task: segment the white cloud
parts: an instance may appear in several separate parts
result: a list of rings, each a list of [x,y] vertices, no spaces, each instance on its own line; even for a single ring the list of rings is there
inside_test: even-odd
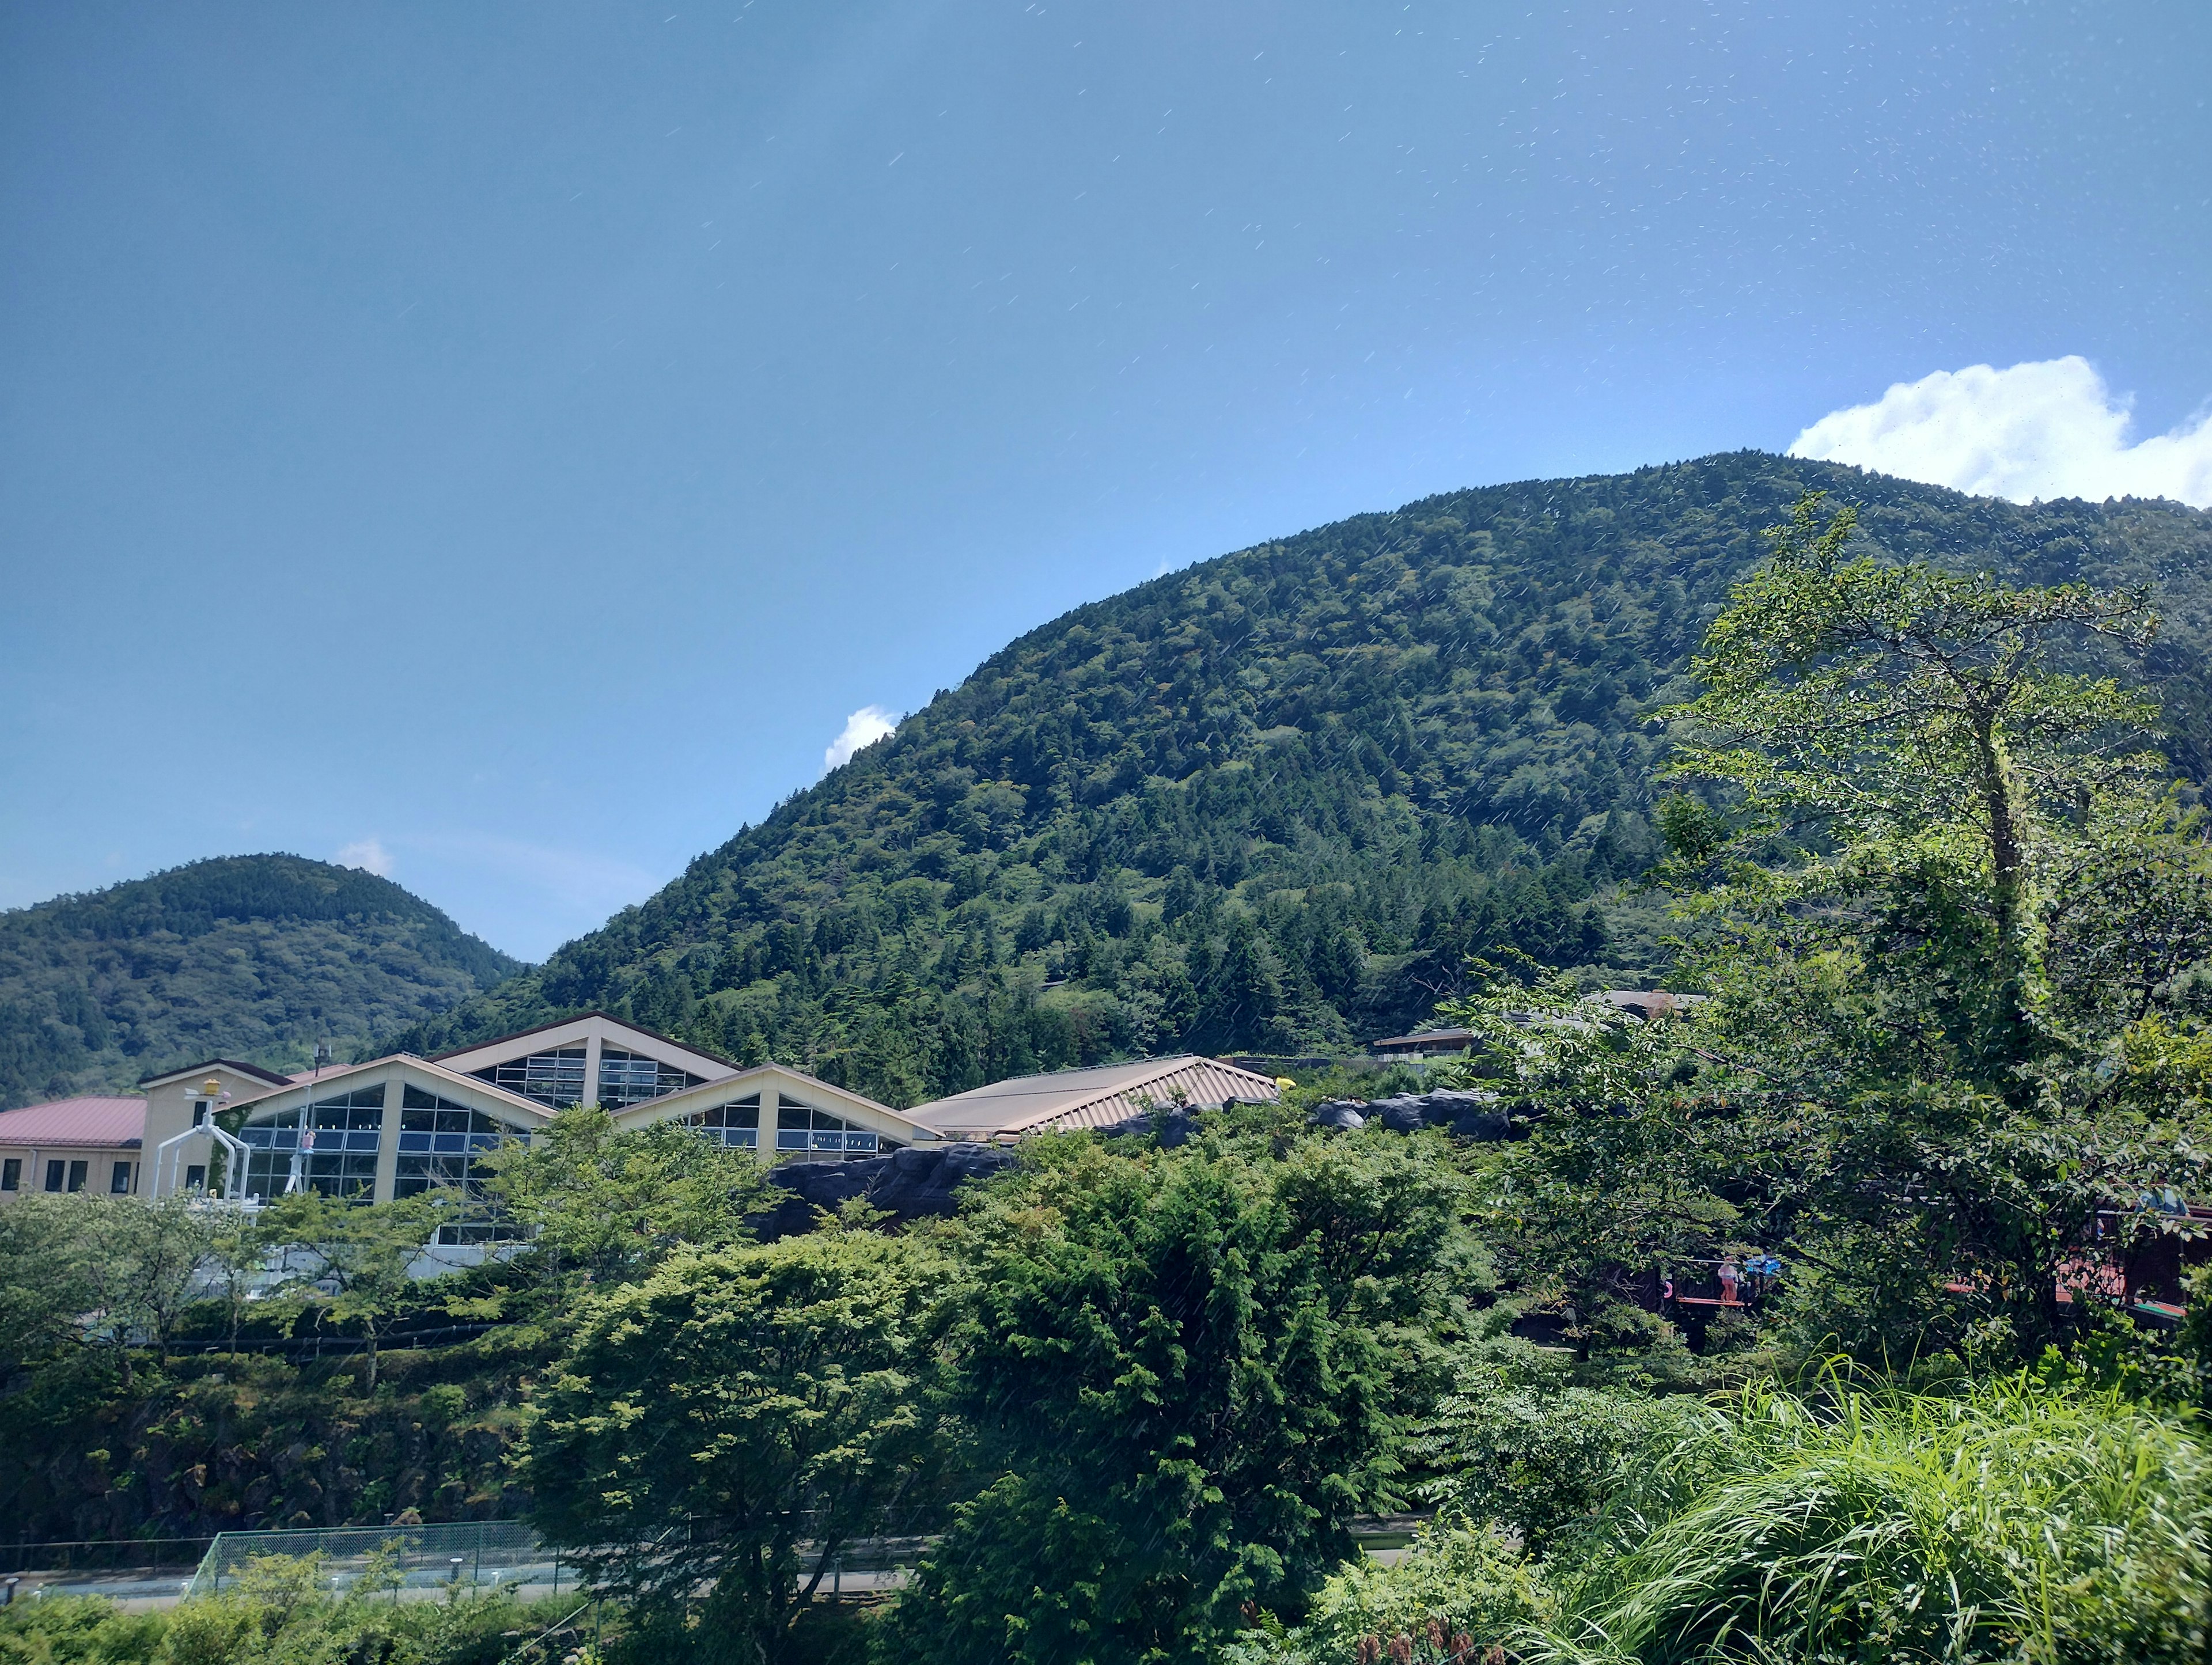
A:
[[[1833,412],[1805,429],[1790,448],[1790,455],[1852,464],[1888,474],[2017,501],[2063,497],[2158,496],[2212,507],[2212,410],[2171,432],[2129,444],[2131,396],[2115,397],[2087,360],[2073,355],[1998,369],[1982,364],[1892,386],[1877,402]]]
[[[843,728],[824,751],[824,772],[844,765],[859,750],[894,732],[900,714],[872,704],[850,714]]]
[[[337,866],[362,869],[379,877],[389,877],[392,867],[392,857],[378,839],[372,837],[345,845],[338,851],[335,859]]]

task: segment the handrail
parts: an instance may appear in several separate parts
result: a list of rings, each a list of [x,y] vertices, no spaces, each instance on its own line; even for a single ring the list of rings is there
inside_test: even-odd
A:
[[[529,1650],[542,1645],[547,1638],[569,1625],[580,1615],[590,1608],[597,1599],[596,1595],[544,1629],[536,1636],[520,1644],[514,1651],[505,1656],[508,1665],[512,1665],[524,1658]]]

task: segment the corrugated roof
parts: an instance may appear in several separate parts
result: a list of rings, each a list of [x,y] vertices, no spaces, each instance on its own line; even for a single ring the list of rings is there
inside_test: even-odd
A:
[[[143,1097],[84,1097],[51,1102],[0,1113],[0,1145],[16,1146],[71,1146],[128,1148],[143,1145],[148,1103]]]
[[[1229,1098],[1262,1102],[1279,1097],[1274,1079],[1210,1058],[1188,1055],[1014,1078],[905,1111],[906,1117],[945,1135],[982,1139],[1010,1137],[1043,1130],[1115,1126],[1154,1108],[1181,1103],[1194,1108],[1218,1108]]]

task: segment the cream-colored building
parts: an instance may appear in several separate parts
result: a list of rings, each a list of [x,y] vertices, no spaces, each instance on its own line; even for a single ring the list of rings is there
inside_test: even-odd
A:
[[[744,1067],[596,1012],[429,1059],[401,1054],[324,1070],[252,1091],[234,1088],[231,1107],[245,1112],[236,1136],[243,1155],[221,1179],[228,1195],[264,1202],[297,1188],[379,1202],[443,1186],[469,1186],[476,1161],[508,1139],[531,1138],[566,1106],[598,1103],[621,1127],[678,1120],[720,1144],[753,1152],[761,1163],[840,1161],[879,1154],[937,1136],[886,1105],[777,1064]],[[167,1161],[157,1165],[153,1195],[177,1188]]]
[[[0,1113],[0,1206],[33,1192],[133,1195],[143,1194],[143,1163],[145,1101],[136,1097],[88,1097],[61,1100]]]

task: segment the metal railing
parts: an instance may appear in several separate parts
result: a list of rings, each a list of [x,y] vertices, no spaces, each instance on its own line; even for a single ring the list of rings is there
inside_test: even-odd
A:
[[[550,1583],[557,1593],[562,1573],[560,1557],[521,1522],[503,1521],[314,1529],[225,1532],[213,1540],[185,1591],[186,1598],[213,1595],[238,1579],[252,1559],[261,1557],[320,1557],[334,1589],[346,1589],[371,1570],[372,1558],[382,1558],[382,1568],[398,1589]]]

